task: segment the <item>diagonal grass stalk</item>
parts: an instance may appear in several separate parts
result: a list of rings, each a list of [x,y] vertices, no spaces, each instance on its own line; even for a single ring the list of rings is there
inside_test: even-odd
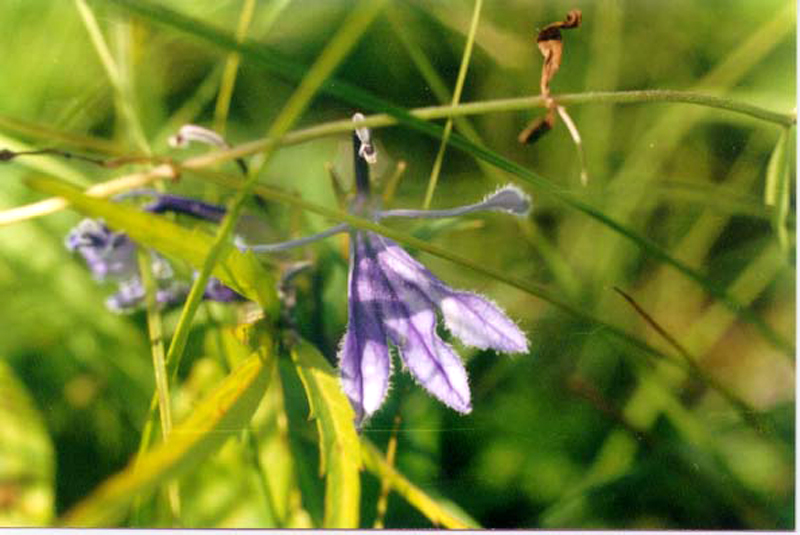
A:
[[[138,149],[146,154],[150,154],[149,145],[145,136],[140,122],[132,104],[129,85],[123,76],[119,66],[114,60],[107,43],[93,13],[84,0],[74,0],[75,4],[113,89],[117,106],[124,120],[128,130]]]
[[[150,252],[139,248],[138,255],[139,270],[145,290],[146,316],[152,356],[155,381],[162,435],[164,442],[169,439],[173,425],[172,421],[171,400],[169,392],[169,380],[165,364],[164,351],[164,337],[162,320],[156,300],[156,283],[153,277],[150,256]],[[177,480],[168,485],[167,492],[173,524],[180,519],[180,492]]]
[[[451,105],[457,105],[461,99],[461,95],[472,54],[473,46],[480,18],[482,6],[482,0],[476,0],[474,5],[473,14],[463,53],[461,62],[452,98]],[[428,185],[423,203],[423,209],[427,209],[430,207],[441,169],[446,148],[453,126],[453,118],[448,118],[445,124],[439,147],[430,176]]]
[[[237,52],[231,52],[226,61],[220,85],[214,112],[214,130],[224,137],[227,119],[241,57]],[[244,0],[239,20],[235,34],[237,41],[241,42],[245,38],[249,26],[252,20],[256,4],[255,0]]]

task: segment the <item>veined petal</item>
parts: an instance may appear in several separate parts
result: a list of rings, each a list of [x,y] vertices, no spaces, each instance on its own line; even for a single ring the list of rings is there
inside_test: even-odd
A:
[[[501,352],[512,353],[526,353],[528,349],[528,341],[525,335],[514,322],[498,307],[486,298],[473,293],[454,290],[442,284],[440,306],[448,330],[466,345],[482,349],[491,348]]]
[[[514,322],[497,306],[487,299],[469,292],[454,290],[439,279],[395,243],[385,238],[379,237],[384,247],[381,261],[396,273],[404,280],[413,281],[436,303],[444,316],[445,324],[452,334],[461,340],[464,344],[482,349],[491,348],[501,352],[516,353],[527,352],[528,342],[525,335]]]
[[[358,423],[371,416],[382,404],[388,389],[391,365],[386,332],[382,323],[380,302],[386,298],[383,286],[375,283],[375,274],[379,269],[375,259],[364,253],[364,244],[359,232],[352,235],[350,269],[348,281],[348,296],[349,318],[348,327],[341,344],[338,358],[343,389],[353,405]]]
[[[403,255],[411,259],[402,249],[391,241],[370,233],[364,233],[364,244],[369,250],[365,253],[377,259],[380,266],[379,276],[388,298],[382,303],[384,323],[391,342],[398,348],[400,355],[410,372],[428,392],[448,406],[459,412],[467,413],[471,411],[470,393],[467,373],[461,360],[451,347],[440,338],[436,331],[436,302],[427,290],[427,273],[417,272],[418,278],[399,276],[393,262],[386,263],[387,258],[391,260],[385,253],[387,247],[396,248],[392,255]]]

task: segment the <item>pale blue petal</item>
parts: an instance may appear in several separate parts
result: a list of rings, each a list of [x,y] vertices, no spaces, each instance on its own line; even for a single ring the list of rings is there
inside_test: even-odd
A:
[[[424,276],[421,280],[398,276],[392,256],[385,254],[387,248],[394,248],[393,255],[402,255],[410,258],[398,245],[370,232],[368,243],[372,250],[368,252],[377,258],[380,264],[382,280],[389,297],[383,304],[383,317],[390,340],[398,348],[401,358],[410,372],[428,392],[448,406],[459,412],[467,413],[471,411],[470,393],[467,373],[458,355],[436,333],[436,303],[426,291],[427,282]]]
[[[454,290],[440,280],[394,242],[381,237],[384,249],[381,254],[381,262],[392,269],[398,277],[406,281],[411,281],[434,301],[443,314],[447,328],[466,345],[484,349],[491,348],[501,352],[516,353],[527,352],[528,344],[526,336],[513,321],[498,307],[485,298],[473,293]]]
[[[354,233],[351,240],[351,258],[348,285],[348,296],[349,318],[348,327],[342,341],[338,357],[343,390],[348,397],[356,413],[356,420],[359,424],[380,408],[388,390],[391,365],[386,332],[381,320],[381,302],[387,298],[381,284],[376,284],[375,280],[380,281],[379,269],[374,259],[365,253],[365,245],[362,233]]]

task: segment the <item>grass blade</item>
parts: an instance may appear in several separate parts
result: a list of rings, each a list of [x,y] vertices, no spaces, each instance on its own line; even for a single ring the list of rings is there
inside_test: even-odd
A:
[[[43,417],[36,408],[36,404],[22,382],[15,376],[14,371],[6,362],[0,359],[0,410],[0,462],[0,494],[3,498],[0,510],[0,526],[36,526],[50,524],[54,513],[55,477],[55,458],[52,444]]]
[[[765,204],[772,207],[772,213],[771,222],[782,251],[787,252],[789,245],[788,232],[786,226],[786,222],[789,212],[791,189],[789,178],[790,174],[789,156],[790,144],[790,130],[787,126],[782,131],[775,148],[772,153],[767,167],[765,189]]]
[[[456,105],[460,100],[463,87],[472,54],[473,46],[482,8],[482,0],[476,0],[473,12],[473,15],[468,34],[451,102],[451,105]],[[423,209],[428,209],[431,203],[441,169],[446,148],[453,126],[453,118],[448,118],[445,125],[440,144],[429,180],[428,186],[423,204]]]

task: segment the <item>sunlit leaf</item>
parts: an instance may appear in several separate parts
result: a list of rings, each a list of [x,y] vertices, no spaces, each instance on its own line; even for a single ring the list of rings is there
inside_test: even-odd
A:
[[[320,469],[326,476],[326,485],[324,527],[329,528],[356,528],[359,524],[360,479],[359,472],[361,459],[360,446],[354,424],[355,414],[340,386],[336,372],[314,346],[306,342],[301,342],[292,349],[292,357],[305,389],[312,417],[316,420],[320,441]]]

